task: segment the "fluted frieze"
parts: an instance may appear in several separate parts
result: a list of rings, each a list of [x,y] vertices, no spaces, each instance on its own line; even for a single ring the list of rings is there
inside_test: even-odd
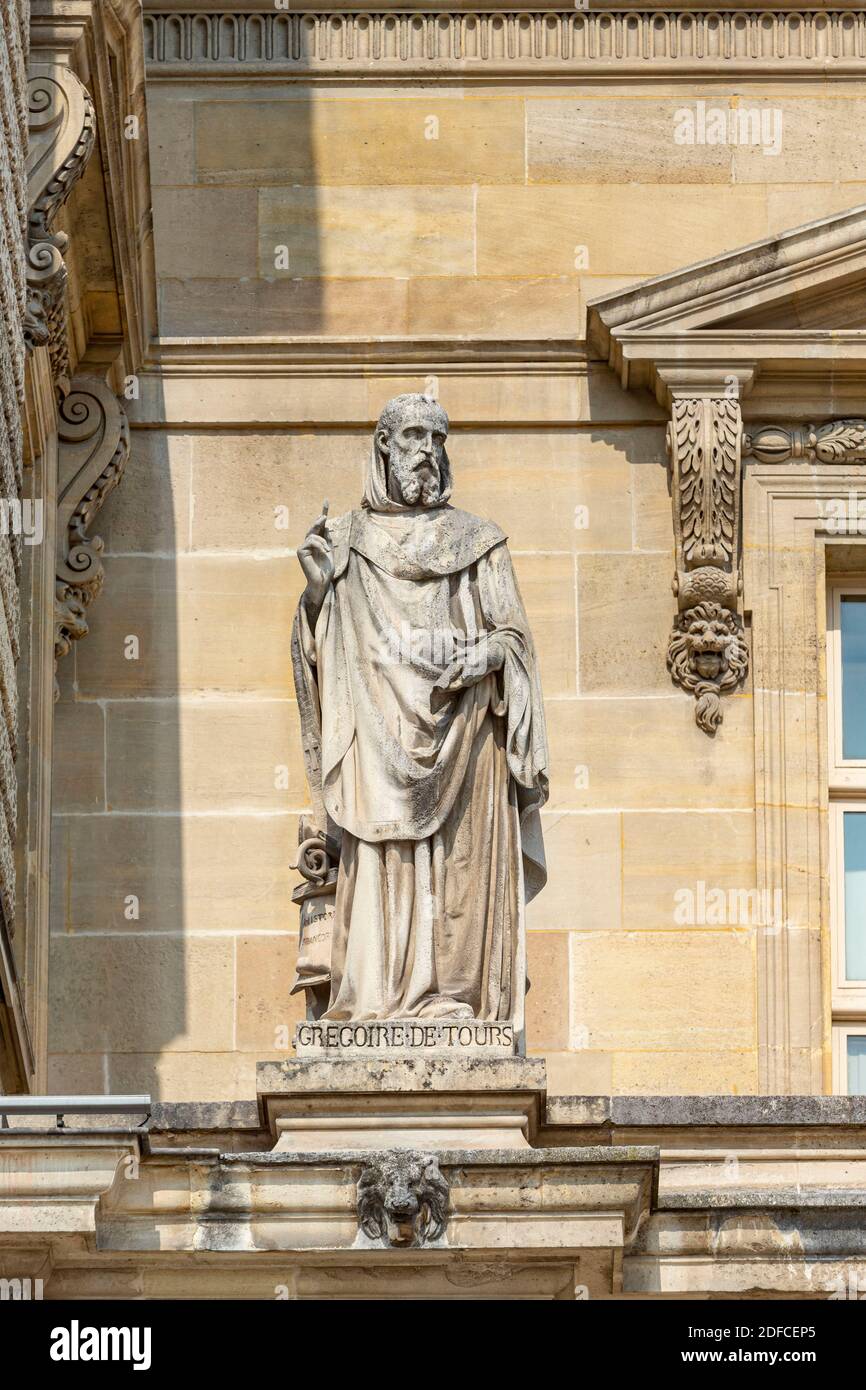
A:
[[[602,10],[575,6],[563,11],[514,9],[469,13],[455,11],[353,12],[291,12],[275,4],[273,12],[227,13],[215,4],[213,12],[183,12],[170,8],[145,14],[145,55],[151,69],[174,64],[262,64],[279,69],[342,70],[349,68],[443,68],[535,69],[543,72],[574,71],[613,64],[702,70],[763,64],[815,69],[829,61],[866,67],[866,11],[795,12],[771,10],[724,12]]]

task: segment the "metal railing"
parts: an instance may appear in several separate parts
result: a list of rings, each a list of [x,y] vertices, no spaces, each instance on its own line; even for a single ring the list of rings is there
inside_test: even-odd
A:
[[[143,1123],[149,1116],[152,1104],[150,1094],[122,1094],[121,1095],[7,1096],[0,1095],[0,1129],[9,1129],[8,1116],[56,1115],[57,1128],[66,1128],[64,1115],[144,1115]]]

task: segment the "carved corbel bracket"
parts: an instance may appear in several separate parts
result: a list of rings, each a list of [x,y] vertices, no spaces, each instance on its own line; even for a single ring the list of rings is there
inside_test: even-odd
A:
[[[672,416],[667,431],[677,570],[672,584],[679,606],[668,648],[668,667],[675,683],[695,697],[695,720],[702,730],[713,735],[723,720],[721,696],[734,690],[744,680],[748,667],[748,653],[739,606],[742,590],[741,479],[742,395],[752,385],[752,370],[715,373],[702,380],[678,367],[658,370],[659,379],[666,387]]]
[[[101,590],[105,578],[102,560],[103,541],[97,536],[88,536],[88,529],[107,496],[120,482],[129,452],[129,428],[125,414],[107,384],[97,379],[82,377],[74,379],[59,407],[58,506],[55,617],[55,661],[68,652],[72,642],[85,636],[88,630],[86,611]]]
[[[28,155],[27,302],[24,331],[28,348],[48,345],[53,377],[61,395],[69,389],[69,357],[66,328],[65,292],[67,273],[63,257],[68,240],[64,232],[52,233],[53,220],[84,172],[95,143],[95,109],[89,93],[69,67],[53,65],[36,68],[28,83]]]

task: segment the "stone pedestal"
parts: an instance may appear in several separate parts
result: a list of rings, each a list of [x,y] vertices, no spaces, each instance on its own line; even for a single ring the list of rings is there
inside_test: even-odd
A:
[[[542,1061],[511,1057],[432,1055],[423,1053],[396,1057],[324,1056],[258,1064],[258,1089],[262,1118],[274,1137],[276,1151],[311,1152],[353,1149],[380,1150],[396,1147],[438,1151],[449,1149],[528,1149],[537,1137],[546,1085],[545,1069]]]
[[[650,1210],[658,1163],[658,1150],[636,1145],[627,1149],[606,1145],[567,1147],[547,1123],[546,1068],[541,1059],[434,1052],[441,1043],[438,1027],[429,1052],[422,1046],[398,1056],[358,1056],[356,1032],[342,1040],[337,1024],[332,1046],[348,1045],[350,1055],[319,1055],[259,1064],[257,1074],[260,1125],[273,1139],[273,1149],[255,1159],[262,1169],[300,1195],[303,1174],[303,1203],[294,1225],[341,1255],[340,1273],[354,1289],[385,1272],[384,1260],[408,1262],[394,1278],[419,1296],[444,1296],[448,1290],[483,1290],[487,1296],[514,1295],[513,1277],[520,1265],[534,1296],[577,1298],[604,1296],[620,1286],[622,1253]],[[343,1208],[334,1183],[337,1172],[350,1174],[356,1229],[336,1223],[332,1213]],[[249,1158],[237,1155],[238,1179],[248,1180]]]

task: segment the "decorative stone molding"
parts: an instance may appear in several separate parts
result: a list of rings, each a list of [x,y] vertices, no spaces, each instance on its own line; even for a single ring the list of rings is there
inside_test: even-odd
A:
[[[102,539],[86,533],[108,494],[119,484],[129,454],[129,429],[126,416],[110,389],[100,380],[83,377],[74,379],[69,392],[61,402],[58,415],[59,459],[56,589],[55,610],[55,661],[67,653],[72,642],[81,639],[88,631],[86,611],[103,587]]]
[[[736,71],[767,63],[799,72],[818,71],[828,60],[862,72],[866,66],[866,13],[841,10],[804,13],[775,10],[709,12],[612,9],[550,11],[518,4],[491,12],[469,13],[427,5],[420,13],[408,5],[400,12],[349,12],[309,9],[293,2],[291,13],[249,3],[246,13],[226,13],[221,5],[149,0],[145,17],[145,57],[151,68],[195,65],[196,75],[244,63],[289,72],[336,72],[374,67],[391,72],[480,68],[473,76],[526,72],[568,78],[614,65],[627,71]]]
[[[84,171],[95,144],[95,110],[87,89],[68,67],[46,66],[32,75],[28,87],[30,149],[28,159],[29,204],[27,234],[27,305],[25,335],[29,348],[48,345],[54,379],[61,394],[69,388],[69,354],[66,330],[65,290],[68,275],[63,257],[68,241],[66,233],[50,231],[54,219]]]
[[[371,1241],[385,1247],[417,1247],[432,1243],[444,1235],[449,1198],[449,1186],[434,1155],[411,1150],[395,1149],[379,1154],[365,1165],[357,1184],[357,1212],[360,1231]]]
[[[667,433],[676,553],[676,572],[673,584],[679,609],[670,640],[667,663],[674,682],[696,698],[695,721],[707,734],[713,734],[722,722],[721,694],[732,692],[747,675],[748,656],[738,604],[742,591],[741,554],[741,447],[742,425],[738,376],[730,376],[726,386],[711,381],[700,388],[690,383],[676,386],[677,372],[659,374],[670,382],[671,418]]]
[[[771,425],[752,429],[743,436],[742,448],[744,456],[750,456],[762,463],[780,463],[790,460],[802,459],[812,462],[832,464],[866,460],[866,419],[839,419],[817,426],[796,426],[786,427]]]

